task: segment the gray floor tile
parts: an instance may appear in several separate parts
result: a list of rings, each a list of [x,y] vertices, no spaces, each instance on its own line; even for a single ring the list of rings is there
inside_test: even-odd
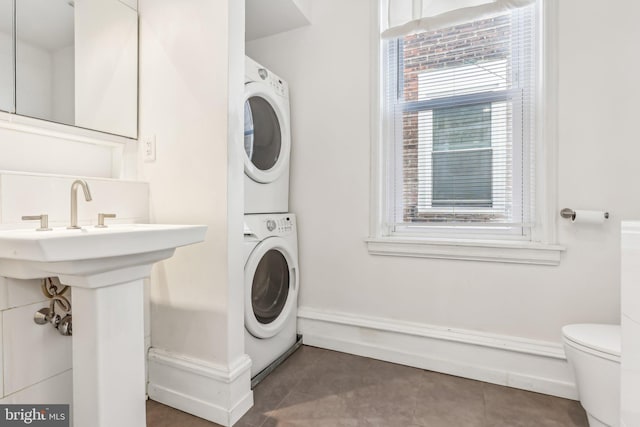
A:
[[[360,388],[364,386],[365,382],[364,378],[368,374],[367,363],[368,359],[358,357],[328,350],[318,349],[314,349],[308,353],[313,358],[306,367],[300,374],[300,380],[292,390],[298,392],[320,399],[327,396],[336,395],[340,395]]]
[[[503,427],[588,427],[585,414],[578,402],[475,381],[318,348],[303,346],[254,389],[254,407],[237,423],[236,427]],[[148,427],[219,427],[215,424],[151,401],[147,405]]]
[[[296,385],[301,381],[303,373],[312,365],[317,352],[311,347],[302,347],[297,352],[292,355],[277,369],[265,378],[254,390],[254,405],[241,420],[249,427],[260,427],[267,419],[266,413],[275,409],[290,392],[295,389]]]
[[[148,400],[146,405],[147,419],[147,427],[222,427],[217,424],[205,420],[167,406],[161,404],[152,400]]]
[[[477,381],[462,378],[433,372],[426,371],[421,374],[422,378],[421,385],[417,398],[417,402],[415,414],[416,422],[423,426],[436,427],[460,426],[477,427],[484,427],[485,410],[482,383]]]
[[[352,414],[345,397],[340,395],[333,394],[320,397],[313,396],[297,392],[292,392],[283,400],[277,409],[267,412],[268,422],[263,425],[267,426],[284,425],[307,426],[357,426],[365,424]]]
[[[487,427],[588,427],[588,422],[584,411],[578,402],[526,391],[490,384],[483,384],[486,410]]]
[[[419,424],[417,424],[413,418],[406,418],[399,416],[387,416],[389,417],[369,418],[369,417],[364,419],[365,424],[364,425],[368,427],[423,427]]]

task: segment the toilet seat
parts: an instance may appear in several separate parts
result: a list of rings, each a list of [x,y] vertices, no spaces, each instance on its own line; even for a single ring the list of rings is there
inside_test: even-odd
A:
[[[621,351],[621,332],[620,325],[594,324],[576,324],[563,327],[562,332],[566,343],[571,346],[587,353],[619,363]]]

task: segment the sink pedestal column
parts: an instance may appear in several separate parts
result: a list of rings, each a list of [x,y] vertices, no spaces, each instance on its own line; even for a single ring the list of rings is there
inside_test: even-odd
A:
[[[146,427],[145,386],[144,322],[143,313],[143,277],[148,276],[152,268],[148,265],[131,269],[102,273],[98,279],[102,282],[99,288],[88,288],[97,277],[61,276],[61,283],[72,285],[73,333],[73,422],[76,427]],[[102,281],[122,276],[133,276],[131,281],[104,286]]]

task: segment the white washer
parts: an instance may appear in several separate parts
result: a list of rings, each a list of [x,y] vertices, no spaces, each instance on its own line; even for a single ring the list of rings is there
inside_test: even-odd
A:
[[[245,63],[244,129],[245,213],[268,213],[273,212],[284,213],[288,212],[289,178],[289,164],[291,143],[289,95],[287,83],[274,74],[246,56]]]
[[[245,215],[245,234],[244,238],[245,262],[245,350],[252,360],[251,375],[253,378],[295,345],[296,341],[297,298],[299,287],[299,278],[296,219],[293,213],[267,214]]]

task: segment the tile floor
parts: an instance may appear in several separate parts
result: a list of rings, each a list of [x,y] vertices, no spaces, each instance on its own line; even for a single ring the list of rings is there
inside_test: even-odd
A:
[[[338,427],[342,426],[415,427],[546,427],[574,426],[588,427],[585,413],[578,402],[456,377],[308,346],[304,346],[254,389],[254,406],[234,427]],[[216,427],[217,425],[149,400],[147,407],[147,427]]]

